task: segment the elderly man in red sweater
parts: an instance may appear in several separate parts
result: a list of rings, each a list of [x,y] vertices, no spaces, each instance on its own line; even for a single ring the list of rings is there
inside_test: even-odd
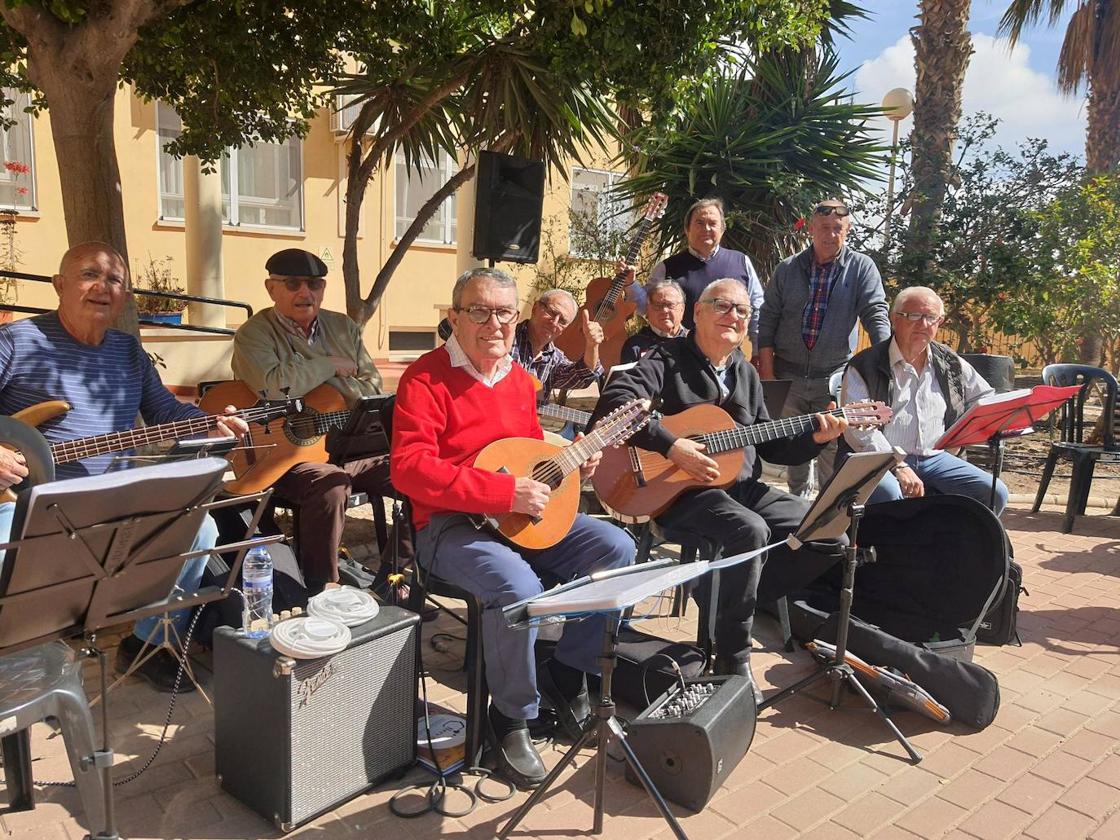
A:
[[[546,771],[528,734],[527,721],[538,716],[538,687],[547,695],[567,733],[575,738],[591,714],[584,674],[595,673],[606,616],[597,616],[568,624],[551,661],[538,672],[534,658],[535,630],[509,630],[500,609],[541,592],[540,571],[568,579],[632,562],[634,544],[621,529],[580,514],[565,538],[552,548],[533,552],[516,550],[486,531],[477,529],[465,515],[514,512],[538,515],[548,501],[549,487],[532,479],[474,468],[474,457],[492,441],[515,437],[542,438],[532,378],[509,358],[518,314],[517,288],[511,276],[497,269],[475,269],[457,278],[452,294],[452,335],[444,346],[422,356],[406,370],[399,383],[394,413],[391,470],[393,485],[411,499],[417,535],[417,559],[424,569],[478,596],[485,606],[481,636],[491,703],[488,713],[499,770],[518,786],[531,787],[543,781]]]

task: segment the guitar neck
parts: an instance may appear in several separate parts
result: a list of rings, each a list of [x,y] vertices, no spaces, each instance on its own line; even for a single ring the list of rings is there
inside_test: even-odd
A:
[[[601,321],[608,318],[624,291],[626,273],[619,271],[615,276],[608,291],[604,296],[596,312],[595,321]],[[653,219],[643,218],[640,223],[634,237],[626,254],[625,261],[628,265],[633,265],[637,258],[645,238],[653,223]]]
[[[609,415],[586,436],[561,449],[552,457],[537,464],[532,473],[533,478],[554,488],[559,486],[565,477],[580,468],[597,453],[607,447],[627,439],[648,420],[648,405],[642,411],[641,422],[636,422],[635,407],[642,408],[635,402]]]
[[[795,437],[808,431],[817,430],[816,413],[748,426],[737,426],[732,429],[709,433],[698,436],[699,440],[704,443],[708,452],[719,453],[756,445],[779,439]],[[845,409],[838,408],[830,411],[818,412],[838,417],[845,416]]]
[[[339,410],[341,411],[324,412],[315,415],[316,434],[324,434],[336,428],[340,428],[346,424],[351,414],[351,410]]]
[[[538,406],[538,415],[552,418],[574,423],[581,426],[586,426],[592,413],[550,403],[546,403]]]
[[[216,426],[217,416],[207,416],[164,424],[51,444],[52,458],[56,464],[68,463],[108,453],[131,449],[137,446],[182,438],[197,436],[210,431]]]

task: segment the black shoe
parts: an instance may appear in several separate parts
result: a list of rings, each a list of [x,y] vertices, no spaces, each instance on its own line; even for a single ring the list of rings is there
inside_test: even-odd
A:
[[[555,712],[559,729],[572,741],[576,741],[582,736],[591,716],[591,703],[585,680],[575,697],[567,698],[559,688],[551,670],[552,659],[538,670],[537,677],[538,690],[547,700]]]
[[[749,657],[743,660],[739,660],[729,657],[717,656],[714,665],[714,673],[718,675],[736,675],[745,677],[750,684],[755,702],[756,708],[764,701],[763,694],[755,681],[751,670]]]
[[[168,693],[174,692],[176,677],[180,667],[179,662],[166,650],[160,649],[132,673],[144,679],[159,692]],[[138,638],[131,634],[121,640],[116,654],[115,667],[118,673],[125,674],[142,652],[145,644]],[[179,683],[179,693],[193,692],[196,688],[192,680],[184,674]]]
[[[520,789],[538,787],[547,776],[547,771],[531,739],[528,727],[522,722],[513,722],[521,724],[505,731],[501,738],[495,733],[501,730],[495,726],[494,717],[507,724],[511,721],[491,706],[487,719],[490,737],[498,773]]]

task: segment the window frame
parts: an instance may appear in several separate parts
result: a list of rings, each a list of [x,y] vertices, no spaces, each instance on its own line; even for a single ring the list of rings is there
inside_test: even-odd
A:
[[[433,221],[437,218],[442,238],[436,239],[425,238],[421,233],[412,243],[417,244],[452,247],[457,246],[458,228],[458,204],[454,192],[442,202]],[[400,179],[402,168],[410,179],[416,173],[414,166],[407,166],[403,152],[398,149],[394,155],[393,215],[394,221],[393,240],[399,242],[403,234],[402,225],[405,231],[416,218],[400,215]],[[448,152],[441,151],[442,160],[438,169],[443,179],[437,190],[456,174],[458,163]],[[405,210],[408,204],[408,185],[406,181],[404,198]]]
[[[27,165],[29,169],[26,174],[27,184],[19,184],[15,177],[7,178],[7,170],[0,170],[0,179],[12,183],[17,195],[19,187],[25,186],[27,190],[27,204],[0,202],[0,209],[15,211],[19,213],[37,213],[39,210],[37,190],[37,172],[35,152],[35,120],[33,115],[26,112],[22,109],[30,104],[30,95],[11,88],[6,88],[3,93],[14,100],[10,108],[18,124],[5,132],[18,129],[22,130],[20,123],[26,121],[26,139],[27,147],[26,160],[17,161]],[[5,158],[4,163],[9,162]],[[21,99],[26,101],[21,103]]]
[[[595,224],[601,228],[607,221],[622,231],[628,230],[634,221],[633,217],[627,221],[624,215],[612,216],[615,202],[607,202],[606,213],[604,213],[603,198],[617,183],[626,177],[626,173],[593,167],[572,166],[572,171],[569,208],[573,213],[576,204],[575,195],[577,191],[576,180],[578,172],[607,177],[607,184],[599,190],[589,187],[580,188],[580,192],[594,192],[598,196],[597,205],[599,214]],[[568,255],[577,259],[595,259],[600,255],[580,253],[573,244],[573,231],[569,218],[568,231]]]

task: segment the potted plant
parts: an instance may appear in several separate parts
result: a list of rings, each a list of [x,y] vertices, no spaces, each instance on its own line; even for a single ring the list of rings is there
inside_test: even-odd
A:
[[[140,269],[137,276],[137,285],[134,291],[138,314],[141,319],[166,324],[180,324],[186,302],[178,299],[139,293],[146,291],[182,294],[184,290],[171,268],[172,261],[170,257],[155,259],[149,255],[147,264]]]

